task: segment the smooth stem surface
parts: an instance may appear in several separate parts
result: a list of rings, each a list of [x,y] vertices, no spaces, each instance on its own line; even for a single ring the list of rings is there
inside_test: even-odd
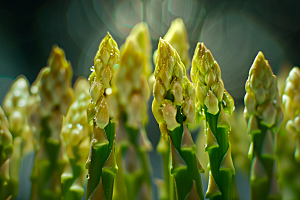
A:
[[[201,178],[195,154],[195,149],[187,150],[183,151],[181,148],[182,141],[182,137],[184,132],[183,122],[185,117],[180,113],[180,108],[177,108],[177,114],[176,119],[180,126],[171,131],[169,135],[172,143],[175,149],[179,154],[185,163],[187,168],[176,169],[172,176],[174,177],[175,181],[175,185],[176,195],[178,200],[183,200],[187,198],[192,189],[193,185],[193,181],[195,181],[198,198],[202,200],[204,199]],[[172,175],[172,170],[171,173]]]
[[[112,150],[112,145],[114,144],[115,136],[115,124],[110,121],[109,120],[109,124],[105,127],[105,131],[107,138],[109,142],[108,144],[105,144],[95,149],[91,146],[91,162],[88,166],[88,173],[87,177],[88,181],[86,196],[86,199],[89,199],[91,195],[100,182],[100,177],[102,177],[102,181],[103,189],[105,197],[106,200],[111,200],[112,198],[113,189],[114,177],[115,175],[111,173],[107,172],[103,172],[103,167]]]
[[[137,162],[140,163],[140,169],[137,169],[141,171],[136,174],[138,172],[134,171],[130,172],[126,172],[124,173],[127,191],[127,195],[128,199],[137,199],[143,185],[145,183],[147,188],[148,186],[149,192],[151,195],[151,191],[150,170],[150,164],[148,156],[146,150],[141,148],[138,143],[138,135],[141,130],[134,128],[125,125],[126,134],[127,134],[130,145],[132,145],[133,149],[136,153],[137,157]],[[129,148],[123,147],[122,148],[122,154],[123,159],[126,159],[125,155],[128,149]],[[129,161],[125,160],[124,161],[124,163]],[[122,122],[125,123],[125,121]],[[152,199],[152,197],[149,198]]]
[[[273,170],[273,165],[275,164],[274,159],[271,159],[267,157],[263,157],[261,153],[264,139],[268,130],[268,128],[260,123],[259,126],[261,132],[253,135],[253,148],[254,152],[252,162],[252,166],[253,168],[253,163],[256,155],[257,156],[263,166],[265,172],[267,176],[267,180],[259,183],[258,182],[254,182],[251,186],[251,199],[254,200],[265,200],[270,199],[268,196],[271,185],[271,182]]]
[[[221,107],[223,105],[219,104],[219,112],[215,115],[208,113],[206,108],[205,106],[205,111],[206,121],[208,125],[216,139],[219,145],[219,147],[212,148],[207,151],[209,156],[209,163],[212,175],[222,194],[223,195],[218,195],[211,198],[210,200],[231,200],[232,198],[232,174],[228,171],[220,171],[219,169],[224,156],[225,155],[227,151],[229,146],[228,139],[228,132],[227,128],[219,128],[217,127],[218,123],[218,119],[221,111],[220,105]]]

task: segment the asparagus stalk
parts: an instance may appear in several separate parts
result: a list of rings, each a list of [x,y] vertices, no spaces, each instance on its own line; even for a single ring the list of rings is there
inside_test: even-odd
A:
[[[154,99],[152,105],[152,110],[155,117],[160,126],[163,135],[169,139],[170,149],[169,162],[170,184],[172,184],[170,187],[169,198],[182,200],[187,199],[204,199],[203,194],[200,172],[203,172],[203,169],[199,162],[196,152],[196,147],[186,125],[195,123],[195,89],[186,76],[186,70],[175,49],[168,43],[162,39],[160,39],[157,52],[156,61],[154,90],[153,88]],[[175,191],[173,192],[172,188],[173,183],[175,186]]]
[[[264,199],[281,199],[280,189],[277,181],[275,169],[276,165],[274,153],[274,138],[276,137],[276,133],[283,119],[283,114],[281,106],[280,96],[278,90],[276,77],[273,73],[271,68],[267,60],[265,60],[263,53],[259,52],[250,70],[248,79],[246,83],[246,94],[244,99],[245,103],[245,117],[248,124],[248,132],[251,136],[251,143],[249,151],[249,156],[252,161],[250,178],[251,184],[251,199],[255,200]]]
[[[0,108],[0,199],[9,199],[11,198],[13,194],[9,187],[10,177],[9,170],[10,164],[10,160],[13,153],[14,149],[12,141],[12,135],[9,130],[9,124],[7,119],[1,107]]]
[[[119,63],[119,52],[117,44],[108,32],[106,36],[101,42],[98,50],[94,59],[94,67],[92,68],[92,72],[89,78],[90,86],[91,101],[88,105],[87,110],[88,119],[89,123],[93,124],[93,137],[91,144],[89,157],[86,163],[86,167],[89,171],[87,176],[88,182],[86,194],[86,199],[103,199],[110,200],[112,199],[114,179],[118,169],[115,156],[115,137],[116,123],[111,120],[107,104],[107,96],[111,95],[111,82],[113,74],[113,67]]]
[[[71,86],[72,70],[70,62],[66,62],[64,51],[56,46],[54,46],[48,60],[48,67],[44,68],[38,77],[37,88],[33,89],[34,92],[38,92],[39,97],[37,101],[39,104],[33,108],[31,120],[32,125],[36,143],[35,142],[36,154],[32,177],[33,184],[31,198],[32,199],[55,199],[61,198],[61,180],[60,176],[67,161],[63,153],[60,131],[61,132],[63,116],[67,113],[69,107],[73,101],[73,92]]]
[[[286,127],[287,131],[289,132],[292,138],[296,141],[296,145],[294,157],[297,162],[300,162],[300,115],[299,117],[300,111],[300,106],[298,100],[300,96],[300,89],[299,85],[300,75],[300,71],[298,67],[294,67],[290,72],[288,77],[287,77],[283,96],[282,97],[284,111],[288,121],[287,120]]]
[[[127,195],[127,199],[152,199],[150,175],[150,169],[151,169],[147,152],[148,151],[152,150],[152,146],[147,137],[144,126],[147,120],[147,104],[150,94],[149,87],[147,83],[147,77],[150,74],[148,62],[146,62],[149,58],[145,46],[150,40],[148,26],[144,23],[140,23],[135,26],[126,40],[121,50],[120,65],[116,71],[114,82],[117,90],[119,113],[119,126],[117,143],[118,141],[118,149],[122,161],[120,163],[122,171],[117,172],[123,175]],[[114,199],[124,199],[120,192]]]
[[[62,131],[63,141],[66,147],[66,153],[68,157],[69,161],[64,171],[61,176],[61,180],[63,185],[63,199],[68,200],[80,200],[84,194],[84,190],[83,186],[84,180],[86,174],[85,169],[85,162],[88,155],[90,143],[90,137],[92,133],[92,124],[88,124],[86,112],[87,105],[91,98],[89,92],[89,85],[88,81],[84,78],[79,78],[76,82],[74,87],[75,95],[75,101],[70,107],[63,124],[64,124]]]
[[[231,153],[231,146],[228,139],[228,133],[230,130],[230,125],[225,114],[226,113],[232,114],[234,107],[234,103],[232,98],[224,88],[223,82],[221,78],[221,73],[219,65],[214,59],[209,50],[205,47],[203,43],[198,43],[193,57],[191,73],[191,79],[196,86],[197,96],[197,110],[203,112],[204,110],[206,125],[206,145],[205,149],[209,156],[209,185],[205,197],[214,200],[218,199],[227,200],[232,200],[232,176],[236,173],[232,162]]]
[[[7,187],[11,190],[12,197],[10,198],[15,199],[18,193],[19,181],[19,175],[21,160],[21,158],[31,151],[33,150],[31,136],[30,128],[28,122],[27,113],[26,115],[27,110],[26,109],[29,96],[29,84],[25,77],[19,76],[14,82],[11,86],[3,101],[3,109],[5,113],[9,120],[9,129],[12,134],[13,138],[13,145],[15,150],[10,162],[10,171],[9,169],[10,176],[10,180]]]

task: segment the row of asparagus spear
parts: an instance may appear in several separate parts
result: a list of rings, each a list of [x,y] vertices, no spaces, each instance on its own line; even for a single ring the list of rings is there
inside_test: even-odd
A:
[[[245,110],[235,108],[233,99],[226,90],[221,75],[221,68],[203,43],[198,43],[191,62],[188,56],[189,43],[182,19],[176,19],[163,39],[160,38],[158,47],[153,56],[155,69],[152,75],[152,50],[150,34],[146,23],[137,24],[132,30],[120,50],[109,32],[99,45],[88,80],[82,77],[77,80],[72,89],[72,70],[70,62],[66,60],[64,51],[54,45],[46,67],[41,70],[35,82],[30,86],[25,77],[21,76],[13,83],[3,101],[0,111],[0,199],[15,199],[18,193],[20,164],[22,157],[33,151],[35,152],[34,166],[30,178],[32,182],[30,199],[80,199],[85,194],[86,199],[101,199],[105,200],[134,199],[148,200],[154,198],[151,186],[151,167],[147,152],[153,148],[147,136],[145,127],[148,121],[147,106],[151,91],[153,92],[152,112],[159,126],[161,137],[156,149],[162,155],[163,180],[155,179],[160,200],[174,199],[183,200],[199,199],[222,200],[239,199],[234,177],[236,169],[250,177],[251,199],[296,199],[300,197],[299,189],[300,135],[300,70],[296,66],[291,70],[285,83],[285,76],[279,77],[283,86],[278,92],[277,79],[263,53],[259,52],[250,69],[249,76],[245,86]],[[189,130],[200,128],[200,132],[195,145]],[[205,193],[203,184],[208,186]]]

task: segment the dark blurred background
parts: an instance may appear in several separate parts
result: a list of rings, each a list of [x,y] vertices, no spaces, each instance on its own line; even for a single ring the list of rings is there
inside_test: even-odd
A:
[[[71,61],[75,80],[80,76],[88,77],[95,53],[101,40],[108,30],[120,47],[123,44],[131,29],[137,22],[146,21],[149,26],[152,40],[153,52],[157,47],[159,37],[164,36],[173,20],[180,17],[185,23],[190,44],[190,59],[192,57],[196,44],[200,41],[205,43],[221,67],[223,80],[226,88],[235,100],[237,107],[243,106],[244,86],[249,70],[258,51],[262,50],[276,75],[282,69],[300,65],[300,51],[299,47],[300,41],[300,1],[291,0],[287,1],[270,0],[266,1],[246,1],[172,0],[132,0],[128,1],[116,0],[105,1],[101,0],[72,0],[66,1],[50,0],[28,1],[0,1],[0,103],[13,80],[21,74],[25,75],[30,83],[34,81],[41,68],[45,66],[53,44],[57,45],[65,50],[66,58]],[[159,138],[158,127],[149,109],[150,122],[147,128],[149,138],[155,148]],[[150,155],[154,177],[161,177],[161,160],[154,150]],[[27,199],[26,192],[30,186],[30,181],[21,185],[25,193],[18,199]],[[31,164],[27,164],[21,174],[27,179]]]

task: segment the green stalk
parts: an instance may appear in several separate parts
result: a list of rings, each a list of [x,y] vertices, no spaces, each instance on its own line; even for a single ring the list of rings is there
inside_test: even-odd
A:
[[[10,177],[9,175],[10,159],[13,153],[14,149],[13,145],[12,144],[12,136],[8,128],[9,128],[9,124],[1,107],[0,105],[0,199],[10,199],[13,195],[12,191],[13,192],[9,187]]]
[[[193,125],[195,122],[195,89],[188,79],[185,75],[185,68],[178,55],[171,45],[162,39],[160,39],[156,57],[155,80],[153,92],[154,94],[154,99],[152,105],[152,110],[155,117],[160,126],[161,133],[166,142],[170,144],[169,161],[170,189],[169,198],[181,200],[188,199],[204,199],[200,173],[204,171],[198,160],[196,152],[196,147],[187,128],[187,124]],[[172,184],[175,183],[175,194],[174,196]],[[166,184],[169,181],[165,180]]]
[[[196,84],[197,98],[198,101],[197,106],[197,110],[199,110],[201,116],[203,111],[204,112],[206,124],[206,145],[205,150],[208,154],[209,158],[209,185],[205,197],[211,200],[232,200],[232,176],[236,173],[232,161],[230,144],[228,140],[228,134],[230,130],[230,125],[224,112],[232,114],[234,107],[234,103],[232,98],[224,88],[223,82],[221,78],[221,72],[218,64],[212,56],[210,51],[205,47],[203,43],[198,43],[197,47],[196,47],[192,63],[191,76],[192,81]]]
[[[86,167],[89,171],[87,176],[88,182],[87,186],[86,199],[102,199],[111,200],[113,193],[114,178],[117,172],[118,168],[116,164],[115,151],[116,123],[111,120],[112,117],[109,113],[107,98],[111,95],[111,82],[113,74],[113,68],[119,61],[119,52],[117,44],[108,32],[107,35],[101,42],[98,50],[94,59],[94,67],[90,70],[93,70],[89,78],[90,84],[90,88],[91,100],[87,108],[88,122],[93,124],[93,137],[91,142],[90,153],[89,157],[86,163]]]
[[[173,185],[174,181],[170,181],[171,177],[170,176],[169,170],[170,166],[169,167],[170,146],[169,141],[166,141],[161,135],[159,142],[157,146],[157,152],[162,155],[162,159],[163,165],[162,163],[163,171],[163,180],[159,180],[159,179],[156,180],[156,184],[158,189],[159,197],[160,200],[165,200],[174,199],[170,197],[170,193],[173,193],[170,188],[174,186]]]
[[[274,138],[276,137],[277,131],[283,119],[283,114],[280,101],[280,96],[278,90],[276,77],[273,73],[271,68],[267,60],[266,61],[262,52],[259,52],[250,70],[248,79],[246,83],[246,94],[244,99],[245,103],[245,117],[248,124],[248,132],[251,136],[252,143],[251,143],[248,156],[252,161],[250,176],[251,188],[251,199],[255,200],[278,199],[282,199],[281,194],[277,180],[275,168],[276,164],[275,160],[274,143]]]
[[[72,69],[70,63],[66,61],[64,51],[55,46],[54,46],[52,51],[48,60],[48,67],[43,69],[38,78],[37,88],[35,92],[38,92],[39,99],[33,109],[32,113],[31,122],[34,128],[33,129],[34,141],[36,152],[35,160],[33,170],[32,176],[33,184],[31,198],[50,199],[56,199],[61,198],[61,181],[60,177],[66,163],[66,159],[63,154],[62,144],[60,130],[61,132],[63,117],[67,112],[73,100],[73,92],[71,88]]]
[[[90,136],[92,132],[92,125],[88,124],[86,112],[87,105],[91,98],[88,91],[89,85],[88,81],[84,78],[79,78],[75,83],[74,89],[75,93],[75,100],[68,111],[65,119],[64,117],[64,125],[62,131],[63,140],[64,144],[64,148],[69,161],[63,172],[61,176],[62,188],[62,195],[64,200],[80,200],[84,193],[83,183],[85,179],[86,174],[85,169],[85,162],[88,155],[90,144]]]

